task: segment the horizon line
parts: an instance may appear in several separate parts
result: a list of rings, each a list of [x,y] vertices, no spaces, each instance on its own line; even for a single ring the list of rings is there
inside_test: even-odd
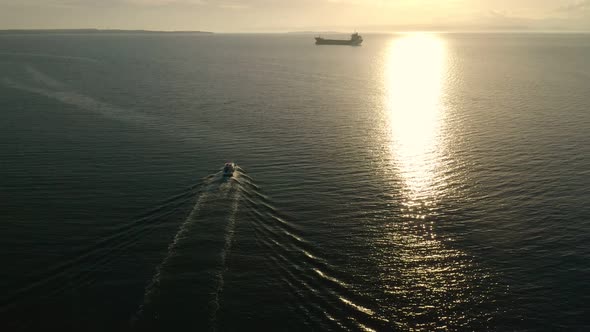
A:
[[[38,32],[53,32],[102,33],[115,32],[124,33],[128,32],[145,33],[191,33],[214,34],[300,34],[323,33],[345,34],[350,33],[342,30],[324,29],[281,30],[224,31],[196,30],[163,30],[141,29],[103,28],[10,28],[4,29],[0,28],[0,33],[17,33],[21,32],[25,33]],[[489,33],[590,33],[590,30],[543,29],[519,28],[511,28],[471,29],[416,29],[415,27],[407,29],[391,29],[367,30],[362,33],[381,33],[385,34],[390,33]]]

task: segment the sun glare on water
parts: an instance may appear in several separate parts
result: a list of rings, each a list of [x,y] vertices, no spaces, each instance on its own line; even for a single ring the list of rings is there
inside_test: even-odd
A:
[[[392,39],[383,56],[382,77],[383,81],[382,108],[385,125],[378,133],[385,135],[383,152],[391,163],[395,181],[391,187],[393,202],[401,205],[398,211],[393,209],[389,218],[384,219],[384,224],[375,246],[375,258],[382,270],[380,278],[389,302],[388,315],[395,316],[402,330],[433,330],[469,324],[470,318],[464,313],[472,301],[486,301],[474,288],[479,282],[480,274],[471,273],[478,269],[467,254],[453,246],[451,237],[442,237],[436,226],[449,185],[444,174],[455,158],[449,145],[453,135],[448,124],[451,110],[445,103],[451,90],[448,78],[454,74],[446,42],[443,38],[433,34],[410,34]]]
[[[391,152],[405,183],[406,187],[413,199],[428,196],[433,183],[434,173],[437,166],[438,152],[441,148],[440,136],[443,108],[441,104],[444,85],[444,75],[446,68],[446,50],[444,41],[434,35],[424,34],[412,34],[393,40],[389,46],[384,70],[385,96],[385,106],[388,116],[391,140]]]

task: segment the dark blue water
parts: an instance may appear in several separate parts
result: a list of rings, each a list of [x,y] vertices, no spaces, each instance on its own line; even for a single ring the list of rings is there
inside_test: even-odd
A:
[[[0,36],[0,325],[9,330],[206,330],[585,330],[589,328],[590,262],[590,36],[581,34],[506,34],[366,35],[363,47],[315,46],[310,35],[7,35]],[[240,166],[234,178],[221,177],[221,166],[230,159]]]

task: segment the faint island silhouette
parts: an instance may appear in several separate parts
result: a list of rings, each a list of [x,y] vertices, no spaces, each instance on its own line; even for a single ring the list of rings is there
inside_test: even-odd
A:
[[[0,30],[0,33],[5,34],[32,34],[45,33],[68,34],[139,34],[213,34],[213,32],[203,31],[168,31],[146,30],[134,30],[112,29],[8,29],[6,30]]]

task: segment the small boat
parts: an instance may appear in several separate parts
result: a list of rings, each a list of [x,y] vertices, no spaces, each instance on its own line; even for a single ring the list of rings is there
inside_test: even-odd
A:
[[[225,177],[229,177],[233,176],[236,166],[233,162],[229,162],[227,163],[226,163],[223,169],[223,176]]]

